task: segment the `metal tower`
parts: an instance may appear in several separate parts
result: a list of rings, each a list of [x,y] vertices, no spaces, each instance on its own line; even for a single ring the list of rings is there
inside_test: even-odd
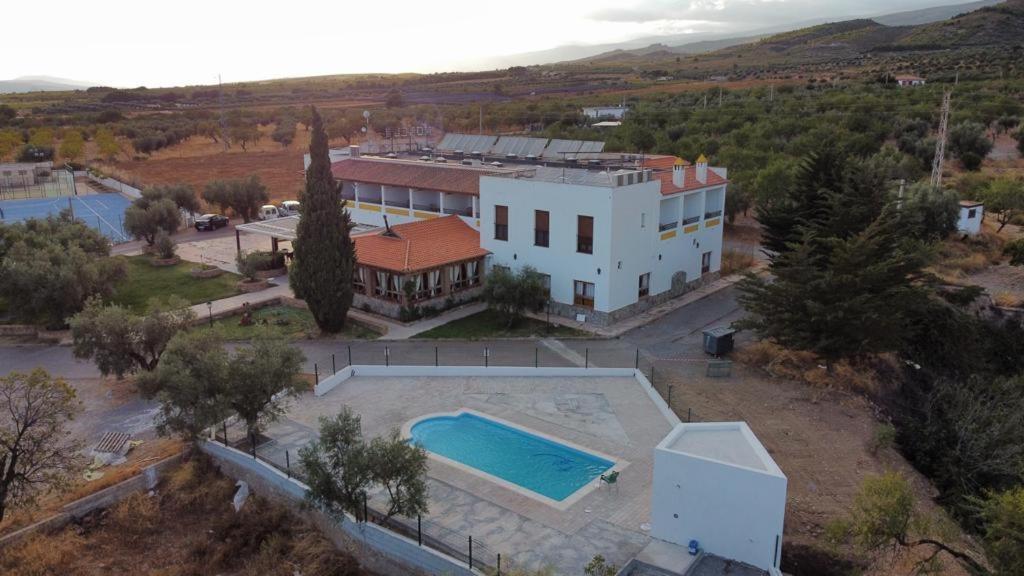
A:
[[[938,133],[936,141],[936,149],[933,164],[931,178],[931,185],[933,189],[938,189],[941,185],[948,127],[948,118],[950,110],[951,94],[951,90],[945,90],[941,111],[940,121]]]

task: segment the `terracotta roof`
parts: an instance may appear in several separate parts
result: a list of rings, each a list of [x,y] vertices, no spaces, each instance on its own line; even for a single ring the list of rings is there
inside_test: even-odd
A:
[[[685,165],[690,165],[690,162],[678,157],[670,155],[650,155],[644,157],[643,165],[645,167],[657,169],[671,169],[677,162],[681,162]]]
[[[443,217],[392,226],[391,230],[397,237],[386,235],[383,229],[353,237],[358,264],[395,272],[408,273],[428,270],[452,263],[483,257],[490,252],[480,247],[479,233],[456,216]]]
[[[975,207],[983,205],[983,202],[979,201],[969,200],[960,200],[958,204],[962,207]]]
[[[707,187],[726,184],[728,180],[723,178],[709,167],[707,171],[706,182],[698,182],[697,177],[697,170],[695,166],[689,165],[684,159],[684,177],[685,187],[679,188],[673,182],[673,168],[677,159],[671,156],[653,158],[645,158],[643,166],[655,169],[653,177],[661,181],[661,194],[666,195],[695,190]]]
[[[451,164],[442,164],[402,160],[392,160],[361,158],[351,158],[332,163],[332,174],[339,180],[371,183],[402,187],[436,190],[444,192],[479,195],[479,180],[481,176],[502,171]]]

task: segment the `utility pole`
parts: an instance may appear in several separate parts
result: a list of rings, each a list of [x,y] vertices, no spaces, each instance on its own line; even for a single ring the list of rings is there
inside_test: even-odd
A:
[[[950,110],[951,90],[945,90],[940,117],[940,121],[936,144],[936,149],[933,164],[931,178],[931,187],[936,190],[941,187],[942,175],[948,128],[948,118]]]
[[[478,130],[478,134],[482,135],[482,105],[479,105],[479,111]]]
[[[704,97],[703,103],[703,107],[706,111],[707,105],[707,94],[705,94]]]
[[[719,109],[722,105],[722,101],[723,93],[722,87],[719,87],[719,92],[718,105]]]
[[[769,101],[772,102],[773,102],[774,98],[774,86],[773,84],[769,86],[770,96]]]

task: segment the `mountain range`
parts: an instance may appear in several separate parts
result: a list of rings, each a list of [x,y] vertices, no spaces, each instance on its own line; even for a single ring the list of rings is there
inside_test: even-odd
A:
[[[698,54],[749,43],[777,34],[827,23],[836,19],[817,18],[788,24],[729,33],[692,33],[645,37],[618,43],[587,45],[567,45],[545,50],[510,55],[491,59],[481,63],[481,67],[496,68],[565,62],[595,62],[627,60],[631,57],[642,57],[654,54]],[[870,19],[884,26],[911,26],[943,21],[958,15],[997,4],[1002,0],[979,0],[973,2],[940,6],[908,11],[870,16]],[[861,17],[849,20],[865,19]]]
[[[62,78],[47,76],[22,76],[9,80],[0,80],[0,94],[7,93],[20,93],[38,91],[62,91],[82,89],[97,85],[96,83],[85,82]]]

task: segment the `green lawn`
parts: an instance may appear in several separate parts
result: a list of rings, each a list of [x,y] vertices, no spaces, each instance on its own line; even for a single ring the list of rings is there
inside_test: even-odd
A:
[[[216,278],[202,279],[193,278],[188,271],[199,264],[183,261],[172,267],[154,267],[149,262],[149,255],[140,256],[124,257],[128,270],[128,277],[118,286],[112,301],[129,308],[136,313],[144,313],[151,298],[165,298],[172,295],[178,296],[193,305],[232,296],[239,293],[235,284],[242,278],[238,275],[226,272]]]
[[[489,309],[448,323],[416,335],[417,338],[446,338],[479,339],[518,337],[569,337],[590,336],[589,333],[573,328],[554,324],[549,328],[545,322],[529,318],[523,318],[511,329],[506,328],[505,322],[495,311]]]
[[[226,340],[248,340],[259,334],[284,337],[295,340],[322,337],[311,314],[308,310],[279,305],[260,308],[253,312],[254,325],[244,326],[239,325],[241,316],[237,315],[214,320],[214,326]],[[349,321],[341,333],[333,337],[345,339],[373,339],[380,337],[378,333],[356,322]]]

